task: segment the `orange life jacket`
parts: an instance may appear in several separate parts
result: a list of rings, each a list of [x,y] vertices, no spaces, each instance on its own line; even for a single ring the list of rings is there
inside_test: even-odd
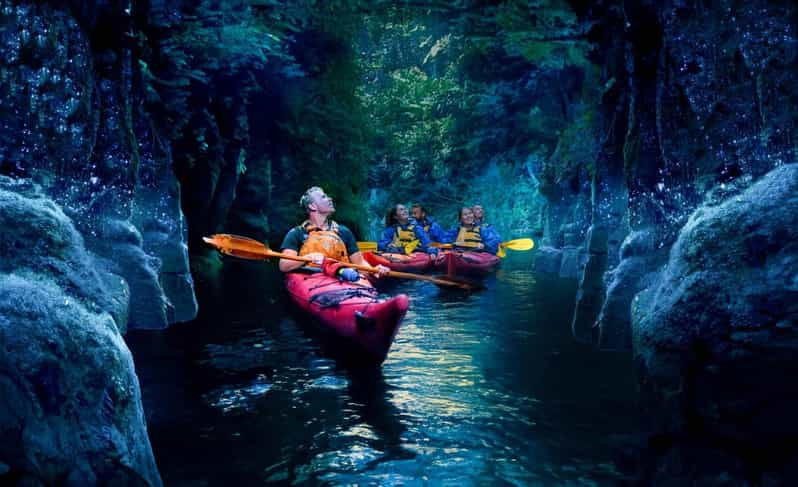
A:
[[[329,221],[327,230],[314,226],[308,219],[300,225],[301,230],[307,235],[299,251],[300,256],[315,252],[322,253],[325,257],[344,262],[350,262],[346,246],[339,234],[339,227],[337,223],[333,221]]]

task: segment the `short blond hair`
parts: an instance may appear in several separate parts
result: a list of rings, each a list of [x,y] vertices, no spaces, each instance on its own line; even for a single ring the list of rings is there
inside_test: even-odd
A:
[[[301,197],[299,202],[300,206],[305,212],[309,212],[309,206],[312,202],[311,192],[312,193],[315,191],[323,191],[323,189],[317,186],[314,186],[309,188],[305,191]]]

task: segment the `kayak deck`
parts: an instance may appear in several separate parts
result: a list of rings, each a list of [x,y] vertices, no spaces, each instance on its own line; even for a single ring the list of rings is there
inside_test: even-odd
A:
[[[395,253],[363,252],[364,259],[373,266],[383,265],[395,271],[421,273],[433,270],[444,272],[450,276],[463,276],[480,277],[494,271],[499,265],[501,259],[492,253],[464,250],[446,250],[440,252],[438,256],[431,256],[425,253],[415,252],[409,255]]]
[[[409,306],[409,299],[404,293],[384,300],[379,297],[377,291],[366,278],[355,282],[340,281],[321,273],[298,273],[286,273],[285,286],[291,300],[302,310],[316,319],[321,327],[349,343],[360,356],[355,358],[359,361],[380,364],[384,361],[402,320]]]

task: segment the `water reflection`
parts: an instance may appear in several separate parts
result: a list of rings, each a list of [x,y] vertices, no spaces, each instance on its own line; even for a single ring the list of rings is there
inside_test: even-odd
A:
[[[365,427],[374,437],[375,444],[379,449],[388,453],[403,455],[408,454],[401,446],[402,442],[401,438],[406,429],[400,419],[400,411],[391,400],[396,392],[390,390],[381,369],[372,369],[368,370],[356,370],[350,371],[351,382],[348,392],[351,407],[352,419],[363,421],[354,428]]]
[[[252,383],[241,387],[224,386],[205,395],[204,398],[210,405],[221,410],[226,413],[239,410],[252,410],[254,402],[265,395],[271,388],[271,384],[265,376],[260,374]]]

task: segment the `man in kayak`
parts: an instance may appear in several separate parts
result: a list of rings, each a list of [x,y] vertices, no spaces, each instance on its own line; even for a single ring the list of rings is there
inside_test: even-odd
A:
[[[418,251],[425,252],[433,255],[437,255],[437,249],[429,246],[430,242],[428,235],[418,223],[410,219],[408,212],[405,206],[401,204],[397,204],[387,212],[385,221],[386,227],[378,243],[378,250],[385,252],[400,253],[405,253],[405,249],[407,245],[414,245]]]
[[[494,232],[488,231],[482,232],[481,226],[474,223],[474,215],[470,207],[462,207],[459,215],[460,225],[449,231],[446,236],[445,243],[453,243],[455,247],[465,249],[490,252],[494,254],[498,251],[498,247],[500,242]]]
[[[487,238],[501,242],[501,238],[496,229],[492,224],[485,222],[485,214],[484,209],[481,205],[477,204],[471,207],[472,211],[474,215],[474,224],[480,226],[480,228],[483,238],[489,231],[491,235]]]
[[[357,281],[360,277],[358,272],[354,269],[340,266],[340,262],[372,267],[364,259],[357,246],[356,240],[349,229],[328,218],[335,210],[333,200],[319,187],[314,186],[308,189],[300,198],[300,206],[308,213],[308,219],[300,225],[289,230],[281,244],[281,251],[288,255],[298,255],[312,259],[314,263],[320,266],[325,274],[349,281]],[[282,272],[290,272],[299,269],[304,263],[280,258],[279,267]],[[390,269],[382,265],[375,267],[379,272],[377,276],[384,276]]]
[[[442,242],[445,237],[445,232],[440,225],[427,215],[426,209],[421,204],[414,204],[411,209],[413,218],[424,230],[432,242]]]
[[[476,204],[471,207],[472,212],[474,216],[474,223],[477,225],[483,225],[484,221],[484,209],[480,204]]]

